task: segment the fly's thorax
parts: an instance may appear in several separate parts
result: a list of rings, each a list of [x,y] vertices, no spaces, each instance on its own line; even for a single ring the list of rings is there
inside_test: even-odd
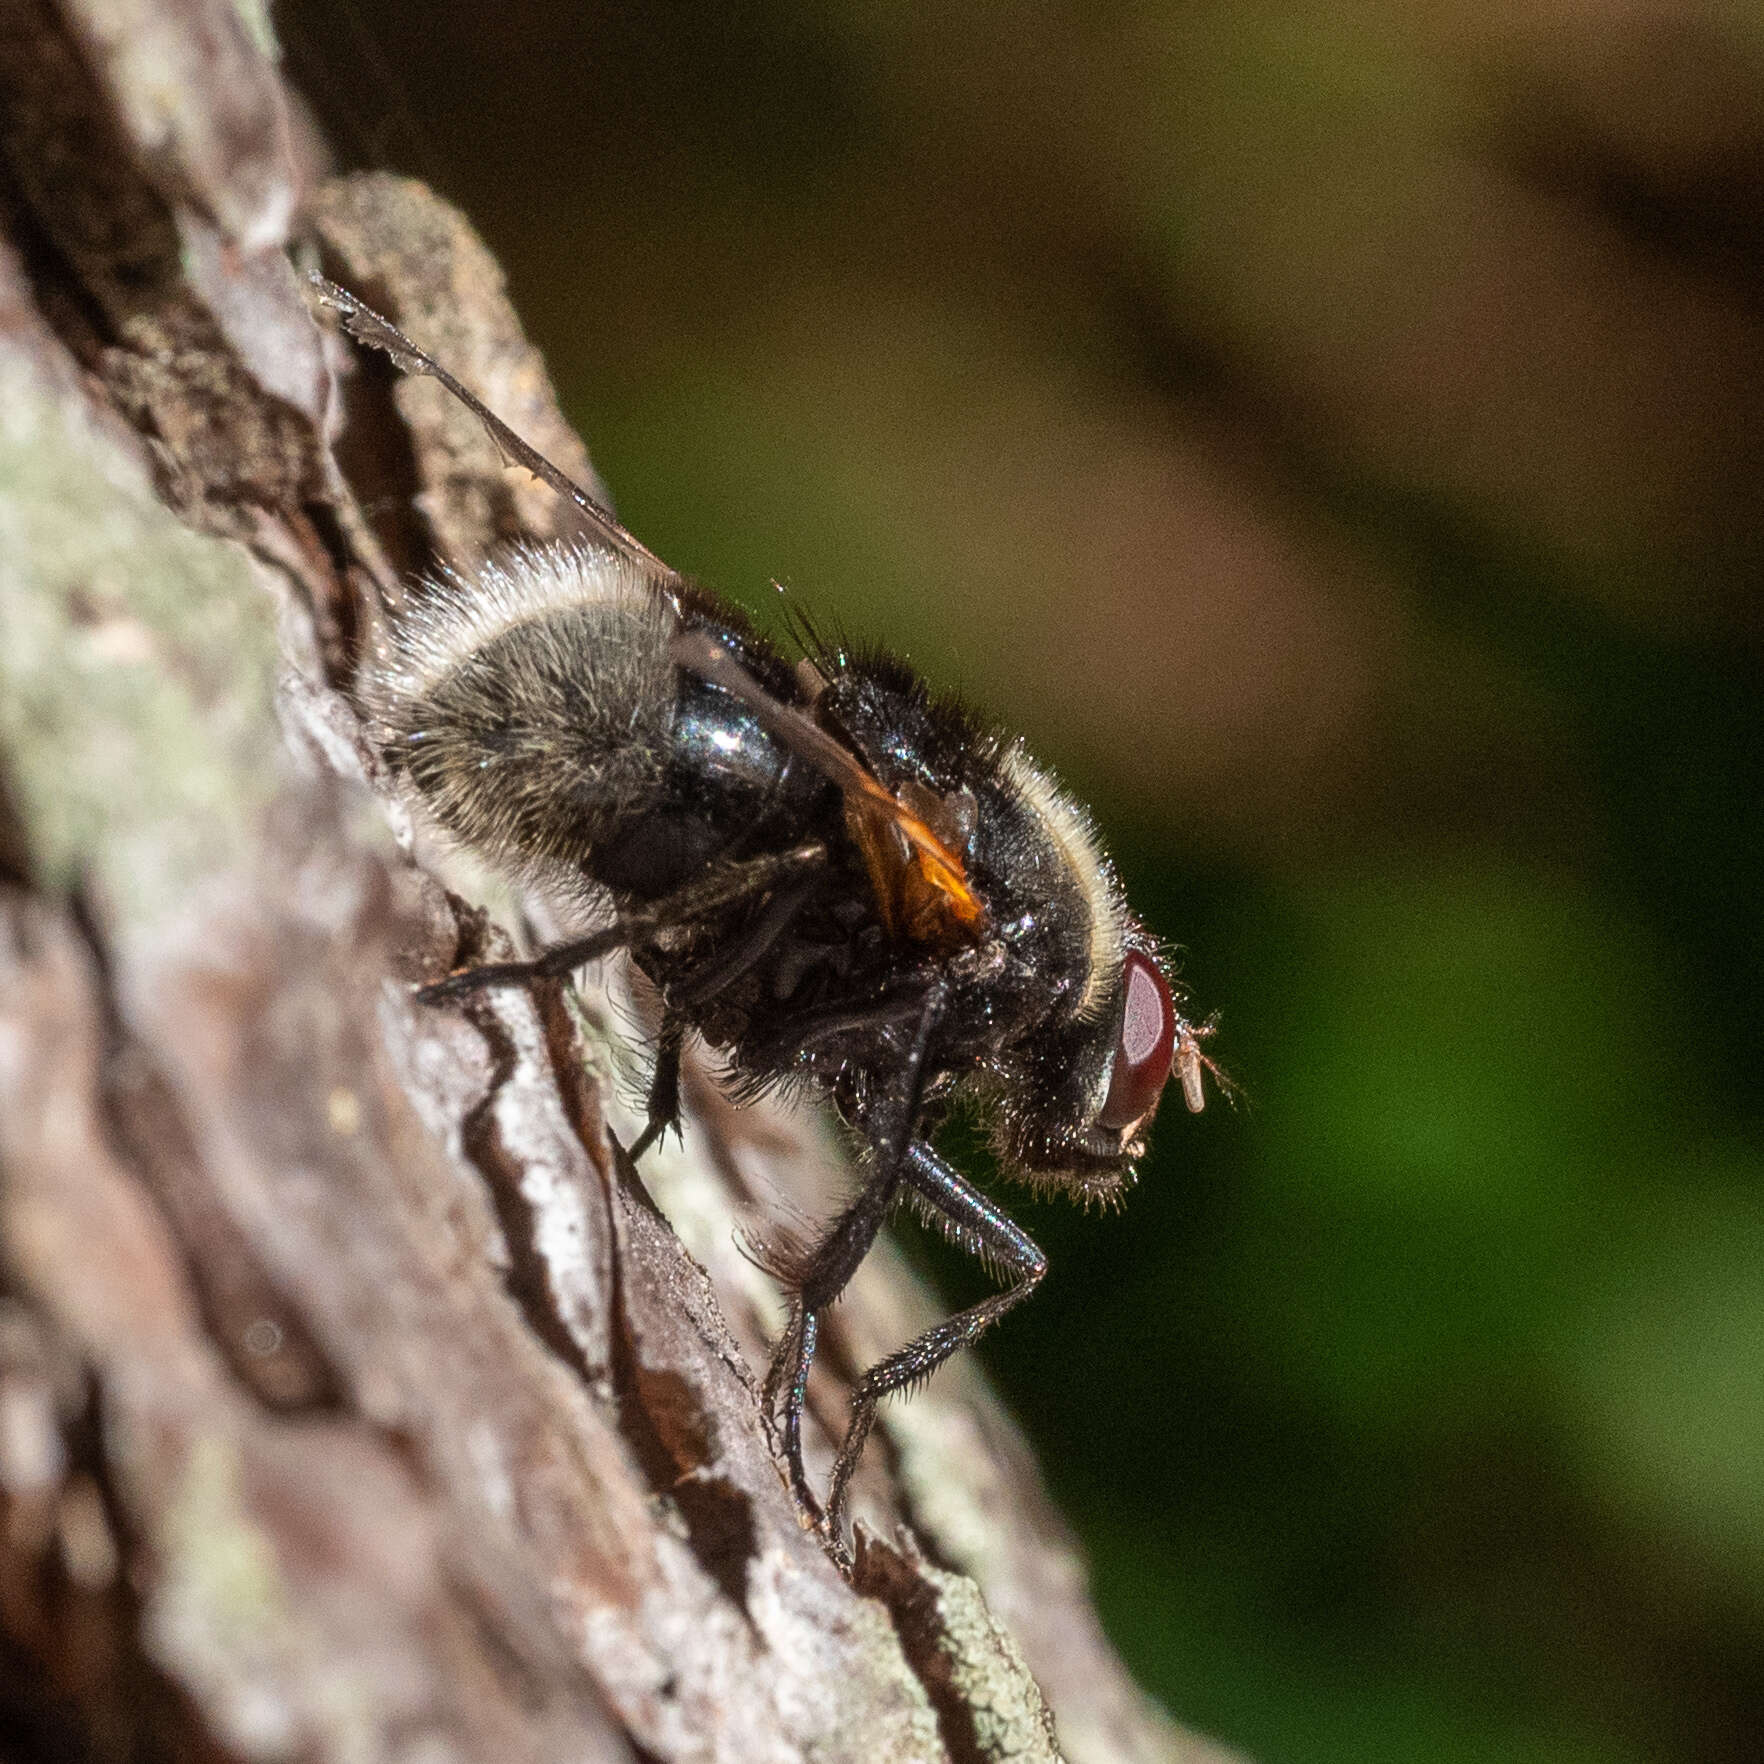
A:
[[[1009,806],[1000,819],[1007,826],[1026,895],[1040,895],[1045,904],[1047,950],[1065,976],[1078,976],[1071,1014],[1086,1022],[1105,1018],[1115,1005],[1132,919],[1117,878],[1088,814],[1061,786],[1050,771],[1032,759],[1018,742],[1001,754],[1000,769]]]
[[[888,655],[869,653],[846,658],[830,674],[822,714],[844,732],[890,790],[930,791],[951,810],[939,833],[961,825],[967,833],[960,850],[985,898],[992,927],[1022,969],[1039,973],[1046,1013],[1096,1018],[1112,1009],[1132,918],[1088,814],[1064,791],[1052,773],[954,699],[937,696],[909,666]],[[1021,984],[1033,990],[1037,982],[1025,971]]]
[[[1084,818],[1047,775],[1013,746],[1004,750],[973,792],[978,811],[968,853],[972,874],[986,904],[996,972],[976,978],[976,987],[990,998],[1009,1040],[1067,1021],[1086,1025],[1105,1017],[1115,1005],[1127,919],[1111,871]]]

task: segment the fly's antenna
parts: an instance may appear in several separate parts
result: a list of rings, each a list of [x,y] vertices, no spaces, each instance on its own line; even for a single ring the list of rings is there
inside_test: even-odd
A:
[[[1203,1044],[1217,1034],[1219,1019],[1217,1012],[1203,1022],[1195,1023],[1178,1015],[1173,1067],[1179,1079],[1187,1108],[1192,1113],[1202,1112],[1206,1102],[1204,1073],[1209,1074],[1227,1103],[1236,1108],[1246,1101],[1242,1087],[1226,1074],[1216,1062],[1204,1052]]]

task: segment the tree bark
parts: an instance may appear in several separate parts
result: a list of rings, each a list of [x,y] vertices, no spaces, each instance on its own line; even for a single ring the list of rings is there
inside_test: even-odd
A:
[[[551,923],[550,903],[511,900],[422,846],[364,741],[349,689],[383,603],[408,572],[568,528],[555,497],[501,463],[477,424],[430,383],[401,380],[318,325],[295,264],[322,268],[399,321],[567,472],[591,474],[479,241],[422,186],[381,175],[326,181],[259,16],[216,0],[5,0],[0,6],[0,1631],[0,1733],[18,1758],[966,1760],[1200,1760],[1221,1755],[1177,1730],[1128,1680],[1088,1605],[1083,1568],[1018,1434],[969,1364],[884,1414],[859,1486],[859,1568],[847,1583],[800,1525],[762,1431],[755,1383],[778,1302],[735,1238],[750,1209],[827,1211],[841,1190],[842,1157],[820,1120],[769,1103],[738,1111],[695,1069],[685,1142],[630,1168],[626,1024],[640,1007],[612,976],[599,990],[493,994],[463,1014],[417,1008],[409,984],[507,939],[496,921]],[[852,1374],[932,1316],[930,1301],[886,1248],[873,1255],[830,1327],[810,1420],[823,1474]]]

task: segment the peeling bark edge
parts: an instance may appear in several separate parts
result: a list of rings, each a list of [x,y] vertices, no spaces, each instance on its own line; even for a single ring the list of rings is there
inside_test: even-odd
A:
[[[734,1248],[734,1225],[750,1205],[826,1207],[837,1155],[821,1125],[770,1107],[735,1113],[700,1077],[686,1144],[637,1176],[614,1153],[623,998],[505,997],[465,1020],[415,1010],[407,986],[487,929],[427,874],[395,806],[379,804],[346,688],[376,602],[408,570],[554,531],[559,511],[435,391],[350,358],[312,325],[285,244],[389,308],[573,475],[590,470],[470,228],[417,184],[378,175],[309,187],[271,54],[225,4],[23,0],[0,16],[0,565],[0,751],[8,816],[0,945],[0,1659],[25,1756],[961,1759],[1060,1756],[1083,1763],[1218,1756],[1168,1723],[1132,1686],[1096,1625],[1077,1560],[1018,1437],[970,1366],[886,1415],[859,1507],[912,1545],[868,1539],[855,1589],[801,1532],[761,1433],[749,1363],[762,1352],[774,1297]],[[869,1264],[831,1333],[829,1369],[854,1367],[929,1310],[896,1258]],[[817,1413],[837,1432],[844,1392],[836,1375],[816,1388]]]

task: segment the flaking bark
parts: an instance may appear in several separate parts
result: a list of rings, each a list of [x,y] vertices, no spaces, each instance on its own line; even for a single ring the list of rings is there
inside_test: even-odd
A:
[[[261,34],[221,0],[15,0],[0,11],[0,1182],[0,1693],[16,1757],[414,1759],[1196,1760],[1218,1755],[1173,1727],[1129,1682],[1088,1607],[1082,1568],[1015,1430],[967,1364],[884,1416],[859,1488],[860,1570],[847,1585],[799,1524],[761,1430],[755,1385],[777,1298],[736,1244],[750,1209],[831,1209],[841,1159],[822,1122],[767,1104],[737,1112],[694,1072],[686,1140],[630,1170],[621,1036],[636,1005],[615,990],[496,994],[462,1013],[418,1009],[409,986],[505,935],[441,884],[379,776],[349,690],[378,606],[408,572],[554,531],[566,514],[435,387],[356,356],[316,324],[288,250],[386,308],[565,470],[593,481],[482,245],[422,186],[383,176],[322,182]],[[872,1256],[832,1324],[812,1410],[824,1469],[850,1374],[928,1320],[930,1302],[887,1250]]]

